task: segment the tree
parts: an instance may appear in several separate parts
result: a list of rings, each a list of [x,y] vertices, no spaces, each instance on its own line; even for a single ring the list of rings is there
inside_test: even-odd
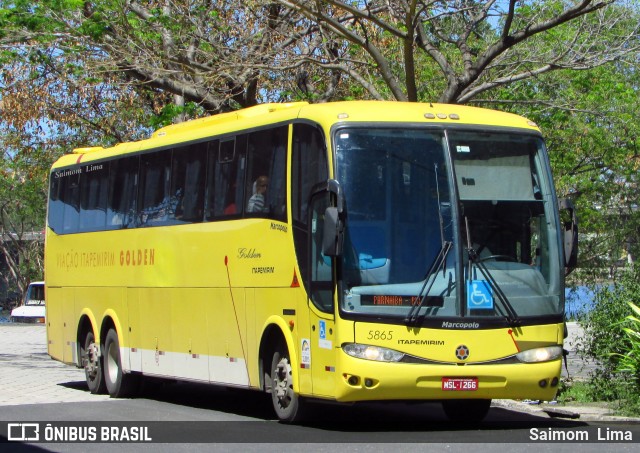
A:
[[[210,114],[253,105],[278,96],[281,89],[266,70],[279,55],[279,49],[293,42],[287,29],[290,12],[275,3],[260,1],[207,1],[163,0],[144,2],[130,0],[84,1],[44,0],[36,3],[25,1],[8,2],[0,19],[5,31],[0,37],[0,42],[13,46],[35,43],[56,49],[56,56],[73,56],[82,60],[82,70],[99,80],[117,78],[118,82],[143,90],[152,89],[175,96],[175,103],[181,107],[192,102]]]
[[[119,89],[122,79],[112,74],[99,79],[84,70],[82,56],[52,47],[49,25],[42,23],[41,33],[8,33],[8,26],[0,34],[0,84],[0,144],[2,151],[0,167],[0,253],[7,265],[0,278],[9,289],[24,292],[29,282],[43,277],[43,253],[42,234],[45,224],[48,170],[58,156],[70,152],[73,148],[93,143],[106,144],[143,137],[149,129],[140,126],[154,113],[154,101],[163,97],[159,92],[156,99],[132,88]],[[6,10],[0,10],[0,22],[7,20]]]
[[[618,29],[618,23],[625,21],[626,8],[609,8],[617,3],[613,0],[549,1],[507,1],[437,0],[417,1],[378,0],[353,2],[333,0],[312,2],[303,0],[278,0],[317,25],[309,31],[323,36],[322,42],[332,42],[331,49],[339,49],[327,57],[326,45],[302,53],[297,57],[320,67],[344,73],[363,86],[370,97],[377,99],[392,98],[402,101],[436,100],[449,103],[465,103],[490,90],[561,69],[586,69],[601,65],[638,50],[638,24],[632,29]],[[552,39],[559,29],[562,39]]]
[[[35,156],[46,168],[57,156],[79,146],[104,145],[142,138],[153,129],[171,122],[270,101],[309,100],[313,102],[350,98],[363,98],[484,103],[525,114],[541,124],[549,140],[551,156],[561,195],[572,195],[578,203],[583,227],[594,233],[593,247],[582,247],[583,262],[596,267],[619,258],[621,243],[637,255],[634,202],[637,198],[637,126],[633,119],[638,106],[638,7],[623,0],[541,1],[403,0],[345,1],[240,0],[157,0],[144,2],[132,0],[40,0],[0,0],[0,75],[1,103],[0,139],[8,153],[2,169],[9,169],[17,156]],[[624,209],[624,216],[611,216],[612,209]]]
[[[548,85],[545,93],[560,92],[570,109],[559,110],[541,117],[543,127],[550,129],[550,151],[560,194],[573,197],[579,209],[583,232],[581,243],[581,266],[588,269],[606,271],[604,277],[611,277],[614,267],[633,263],[639,252],[638,233],[640,229],[640,211],[637,204],[640,199],[639,171],[640,167],[640,129],[635,118],[640,105],[638,94],[640,87],[640,64],[627,60],[621,60],[616,63],[576,74],[570,79],[566,77]]]
[[[596,67],[638,50],[638,25],[631,30],[617,26],[626,19],[623,0],[537,1],[410,0],[339,1],[255,0],[221,0],[214,2],[177,0],[136,1],[132,0],[43,0],[36,3],[23,0],[0,3],[1,45],[45,45],[60,55],[73,55],[82,61],[81,69],[100,80],[118,78],[118,82],[145,90],[152,88],[175,97],[178,113],[190,103],[211,114],[267,101],[303,98],[320,101],[350,96],[414,101],[421,100],[466,103],[486,91],[553,71]]]
[[[613,63],[578,72],[558,72],[517,84],[493,94],[493,98],[475,99],[475,103],[523,114],[536,121],[545,134],[559,197],[572,197],[577,208],[580,224],[580,267],[591,274],[584,279],[592,282],[596,278],[610,278],[614,267],[635,262],[640,252],[638,233],[640,229],[640,211],[638,203],[640,199],[640,126],[636,120],[637,112],[640,107],[640,62],[637,55],[629,55]],[[634,27],[640,19],[638,13],[628,16]]]
[[[31,280],[42,279],[44,226],[47,172],[45,167],[34,159],[35,153],[29,156],[22,153],[10,156],[5,150],[0,173],[0,256],[4,258],[8,270],[1,275],[4,286],[24,292]],[[11,139],[5,135],[1,141],[4,148]]]

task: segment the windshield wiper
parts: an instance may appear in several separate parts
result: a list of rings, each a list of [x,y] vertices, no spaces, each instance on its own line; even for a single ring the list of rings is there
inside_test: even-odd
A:
[[[467,250],[469,262],[475,264],[486,281],[489,285],[493,294],[496,294],[498,300],[502,306],[500,313],[507,321],[511,327],[516,327],[520,325],[521,321],[512,305],[493,276],[484,263],[483,263],[475,249],[472,247],[469,232],[468,219],[465,215],[465,224],[467,232]],[[468,272],[468,279],[471,280],[471,265]]]
[[[418,302],[412,306],[404,320],[406,324],[414,324],[418,319],[420,310],[424,305],[430,291],[435,282],[436,278],[435,274],[444,268],[447,256],[452,246],[452,242],[448,241],[443,241],[439,254],[437,255],[426,274],[424,283],[416,298]],[[434,279],[430,279],[432,275]]]

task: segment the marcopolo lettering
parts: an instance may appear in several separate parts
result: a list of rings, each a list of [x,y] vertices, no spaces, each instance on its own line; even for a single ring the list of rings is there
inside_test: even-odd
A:
[[[274,230],[287,233],[286,232],[288,231],[288,227],[286,225],[278,224],[280,223],[271,222],[270,226],[271,230]]]
[[[443,321],[442,324],[442,328],[453,329],[478,329],[480,328],[480,324],[476,322],[451,322]]]

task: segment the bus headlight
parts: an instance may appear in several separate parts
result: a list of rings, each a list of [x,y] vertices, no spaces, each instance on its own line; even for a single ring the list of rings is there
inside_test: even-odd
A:
[[[404,354],[400,352],[386,348],[376,346],[353,343],[347,343],[342,346],[343,351],[350,356],[362,359],[385,362],[399,362],[404,356]]]
[[[534,363],[545,362],[555,360],[562,356],[562,346],[548,346],[550,347],[545,347],[528,350],[516,354],[516,358],[522,362],[527,363]]]

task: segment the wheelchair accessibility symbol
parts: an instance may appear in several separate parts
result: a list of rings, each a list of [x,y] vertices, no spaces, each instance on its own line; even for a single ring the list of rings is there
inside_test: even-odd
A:
[[[467,282],[467,305],[469,309],[493,309],[494,307],[493,297],[491,289],[488,283],[483,280],[472,280]]]

